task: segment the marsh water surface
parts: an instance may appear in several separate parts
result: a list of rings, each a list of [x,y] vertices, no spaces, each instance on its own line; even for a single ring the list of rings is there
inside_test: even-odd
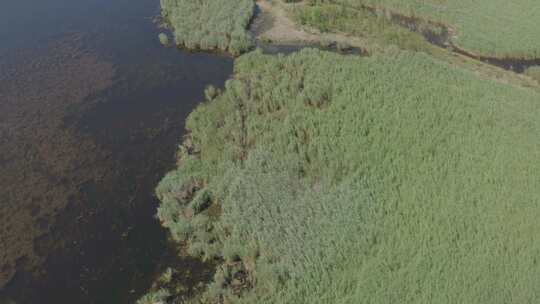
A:
[[[232,71],[232,59],[219,55],[187,53],[160,45],[157,36],[160,30],[153,18],[159,14],[159,1],[155,0],[61,0],[39,1],[20,0],[3,2],[0,13],[0,299],[11,299],[18,303],[130,303],[147,290],[155,276],[162,270],[159,266],[172,262],[197,271],[199,280],[211,275],[205,265],[195,260],[177,259],[175,249],[167,243],[167,235],[154,218],[157,202],[152,191],[162,176],[175,165],[175,151],[184,131],[184,120],[202,98],[205,85],[222,86]]]

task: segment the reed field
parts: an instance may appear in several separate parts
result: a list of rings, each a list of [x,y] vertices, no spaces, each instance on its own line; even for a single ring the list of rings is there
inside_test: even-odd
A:
[[[189,117],[186,127],[191,133],[179,150],[179,166],[162,180],[155,192],[161,201],[158,217],[176,241],[189,243],[189,254],[207,259],[219,258],[221,263],[206,293],[197,300],[209,303],[514,303],[538,303],[540,299],[540,122],[540,94],[534,90],[480,79],[471,72],[453,67],[421,53],[399,52],[392,56],[356,57],[306,49],[288,56],[269,56],[256,50],[237,59],[233,78],[227,82],[223,92],[209,87],[207,98]]]
[[[231,1],[223,0],[161,0],[162,16],[173,30],[175,40],[177,45],[190,49],[213,50],[219,50],[228,52],[234,55],[238,55],[250,49],[253,45],[252,40],[246,30],[254,12],[254,0],[235,0]]]
[[[329,3],[342,4],[358,8],[362,5],[366,5],[384,10],[390,10],[406,16],[418,17],[429,20],[442,23],[450,27],[455,35],[452,39],[455,44],[470,52],[475,54],[502,58],[506,57],[528,59],[540,57],[540,42],[538,38],[540,26],[540,2],[533,0],[517,0],[513,1],[497,0],[481,0],[477,1],[463,0],[335,0],[328,1],[322,0],[312,0],[311,3]]]

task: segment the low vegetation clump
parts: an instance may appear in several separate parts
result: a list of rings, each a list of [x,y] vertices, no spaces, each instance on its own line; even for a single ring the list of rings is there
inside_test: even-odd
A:
[[[169,44],[169,40],[168,36],[164,33],[160,33],[158,36],[158,38],[161,44],[167,46]]]
[[[525,74],[536,80],[539,84],[540,82],[540,66],[535,66],[528,68],[525,72]]]
[[[397,52],[395,56],[350,57],[314,50],[305,50],[288,56],[269,56],[256,52],[241,57],[236,61],[234,78],[227,83],[223,92],[199,106],[186,123],[191,135],[179,152],[179,168],[167,174],[156,190],[162,202],[157,215],[176,240],[190,243],[190,254],[209,259],[219,258],[222,262],[204,297],[208,303],[535,303],[540,300],[540,220],[540,136],[540,95],[532,90],[478,79],[473,73],[451,67],[420,53]]]
[[[177,45],[190,49],[213,50],[220,50],[228,52],[234,55],[238,55],[250,49],[253,45],[252,39],[246,31],[254,12],[254,0],[161,0],[162,15],[174,31],[174,37]]]
[[[540,26],[540,2],[533,0],[518,0],[514,1],[498,0],[480,0],[476,1],[464,0],[333,0],[310,0],[309,3],[329,3],[338,4],[346,7],[359,9],[366,6],[376,9],[383,16],[390,11],[409,17],[416,17],[444,24],[451,29],[455,36],[451,38],[455,44],[469,51],[480,55],[504,58],[505,57],[528,59],[540,57],[540,41],[538,37],[538,30]]]

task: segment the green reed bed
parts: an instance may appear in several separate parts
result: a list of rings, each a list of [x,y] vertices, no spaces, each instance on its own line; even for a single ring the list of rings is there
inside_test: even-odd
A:
[[[192,135],[179,152],[179,167],[164,178],[156,191],[162,202],[157,215],[176,240],[189,242],[191,254],[209,259],[220,258],[222,263],[202,300],[209,303],[537,303],[540,299],[540,136],[540,95],[535,91],[479,79],[472,73],[454,68],[418,53],[401,53],[392,57],[352,57],[314,50],[304,50],[289,56],[269,56],[256,52],[242,56],[236,61],[234,77],[216,98],[214,93],[190,115],[187,125]]]

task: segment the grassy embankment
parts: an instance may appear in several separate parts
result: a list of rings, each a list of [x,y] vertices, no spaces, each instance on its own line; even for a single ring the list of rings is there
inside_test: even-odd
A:
[[[454,44],[474,54],[503,58],[507,57],[525,59],[540,58],[540,41],[538,37],[538,30],[540,26],[540,2],[533,0],[519,0],[515,1],[495,0],[482,0],[478,1],[460,0],[360,0],[312,0],[308,2],[320,4],[325,3],[343,4],[352,7],[361,8],[363,4],[376,8],[382,13],[389,10],[405,16],[416,17],[444,24],[455,34],[451,38]]]
[[[228,52],[234,55],[238,55],[250,49],[253,45],[252,39],[246,31],[254,12],[254,4],[253,0],[236,0],[232,1],[222,0],[161,0],[162,15],[168,24],[173,29],[175,41],[177,45],[190,49],[213,50],[219,50]]]
[[[257,52],[240,57],[236,62],[234,79],[228,81],[224,93],[207,90],[208,100],[192,113],[186,125],[192,134],[180,150],[179,168],[166,176],[156,190],[162,203],[157,215],[177,241],[188,241],[192,255],[211,259],[217,257],[224,260],[204,297],[205,302],[246,303],[535,303],[540,300],[540,240],[538,234],[540,230],[540,137],[540,95],[532,90],[480,79],[470,72],[441,63],[424,54],[400,53],[394,56],[351,57],[313,50],[305,50],[287,57],[263,55]]]

